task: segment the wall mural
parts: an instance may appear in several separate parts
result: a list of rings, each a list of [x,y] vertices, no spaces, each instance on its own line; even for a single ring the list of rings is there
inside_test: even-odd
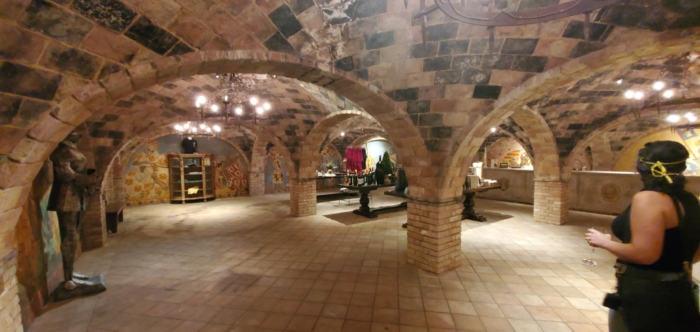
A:
[[[134,206],[163,203],[169,202],[169,172],[167,166],[167,153],[181,153],[182,135],[167,135],[146,143],[137,149],[128,160],[125,169],[124,185],[126,201],[128,206]],[[248,163],[237,149],[225,141],[215,138],[198,138],[198,152],[213,154],[216,164],[216,189],[217,197],[232,197],[248,195]]]
[[[335,147],[331,144],[326,144],[323,148],[321,152],[320,159],[319,171],[325,173],[329,168],[335,172],[340,172],[342,167],[342,159],[340,154]],[[336,185],[340,183],[341,179],[329,178],[327,179],[318,179],[316,183],[317,190],[323,189],[336,188]]]
[[[289,191],[288,182],[288,177],[289,177],[285,159],[278,151],[274,144],[268,143],[266,147],[265,173],[265,194],[270,194],[287,192]]]
[[[375,168],[380,156],[384,156],[384,152],[389,152],[390,160],[394,166],[400,163],[400,159],[398,157],[397,150],[393,144],[385,140],[374,140],[366,143],[362,146],[367,150],[367,155],[368,163],[371,167]]]
[[[514,168],[527,168],[532,166],[531,158],[523,148],[521,144],[515,139],[509,137],[507,138],[501,139],[486,147],[486,155],[487,165],[490,167],[491,160],[496,160],[496,168],[502,163],[508,164],[509,167]]]
[[[63,266],[60,248],[60,236],[56,211],[48,211],[48,201],[53,181],[53,168],[51,162],[47,161],[33,182],[32,187],[27,201],[23,207],[16,227],[15,238],[15,246],[17,250],[17,276],[19,284],[19,290],[20,304],[23,324],[30,324],[46,303],[51,293],[63,279]]]

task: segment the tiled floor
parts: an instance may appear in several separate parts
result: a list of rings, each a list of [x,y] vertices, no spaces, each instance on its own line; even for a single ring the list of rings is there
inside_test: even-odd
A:
[[[118,234],[110,235],[107,247],[85,253],[78,261],[78,272],[105,273],[109,290],[99,295],[50,306],[33,324],[30,331],[380,331],[606,331],[607,312],[600,305],[603,294],[613,287],[612,256],[598,249],[593,255],[600,265],[591,269],[580,261],[592,253],[583,238],[584,225],[605,225],[612,217],[572,212],[570,225],[554,226],[532,222],[531,206],[479,200],[476,208],[514,216],[493,223],[464,222],[462,236],[463,266],[437,277],[405,264],[406,231],[399,226],[405,221],[405,211],[389,213],[367,222],[358,216],[337,214],[355,208],[356,204],[332,202],[319,203],[319,216],[293,219],[288,217],[288,195],[272,195],[258,198],[239,198],[192,205],[159,205],[127,209]],[[373,205],[397,198],[374,195]],[[322,216],[331,214],[348,222],[350,226]]]

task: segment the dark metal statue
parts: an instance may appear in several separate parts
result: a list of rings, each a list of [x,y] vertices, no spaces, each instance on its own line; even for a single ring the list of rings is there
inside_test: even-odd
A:
[[[49,210],[57,212],[61,242],[61,250],[63,258],[64,281],[54,292],[53,296],[56,301],[97,293],[105,290],[104,279],[101,275],[90,277],[74,273],[74,266],[79,238],[78,229],[82,213],[85,209],[85,196],[96,192],[102,179],[98,176],[87,175],[87,159],[75,145],[83,137],[76,132],[71,132],[58,146],[50,156],[54,170],[54,181],[49,200]]]

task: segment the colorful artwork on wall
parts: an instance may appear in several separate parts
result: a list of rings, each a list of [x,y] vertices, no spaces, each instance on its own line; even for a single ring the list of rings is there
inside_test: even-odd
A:
[[[287,192],[289,191],[288,182],[288,171],[286,167],[285,158],[281,156],[276,147],[272,143],[268,143],[266,147],[265,174],[265,194],[270,194]]]
[[[15,229],[15,246],[17,250],[17,276],[19,284],[20,306],[24,324],[30,324],[34,317],[45,305],[49,295],[59,284],[63,279],[63,266],[60,245],[60,236],[57,216],[55,211],[48,211],[48,204],[53,178],[53,168],[51,162],[46,162],[44,166],[34,180],[28,199],[23,208]]]
[[[182,136],[178,135],[168,135],[146,143],[137,149],[129,159],[125,168],[124,185],[127,205],[132,206],[163,203],[169,202],[169,174],[167,166],[167,153],[181,153]],[[215,138],[197,138],[198,152],[212,154],[215,158],[217,164],[216,171],[217,197],[232,197],[248,195],[248,163],[240,152],[228,142]]]
[[[333,165],[332,170],[339,172],[342,159],[340,154],[337,150],[333,145],[327,144],[329,145],[324,146],[321,152],[321,160],[320,171],[324,172],[328,170],[328,166],[332,164]]]
[[[700,176],[700,134],[699,129],[677,129],[675,131],[685,145],[690,155],[686,163],[687,167],[686,171],[684,173],[685,175],[694,176]]]

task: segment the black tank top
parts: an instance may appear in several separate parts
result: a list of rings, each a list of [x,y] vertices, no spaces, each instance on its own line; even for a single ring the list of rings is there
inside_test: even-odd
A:
[[[664,239],[661,257],[655,262],[648,265],[636,264],[618,260],[628,265],[632,265],[641,269],[645,269],[666,272],[680,272],[684,271],[684,267],[683,263],[686,261],[692,261],[693,256],[697,249],[700,242],[700,204],[697,199],[693,194],[686,191],[682,191],[676,195],[671,197],[676,205],[676,210],[679,217],[679,226],[665,230]],[[622,214],[615,218],[611,226],[613,234],[624,243],[631,243],[631,237],[630,216],[631,204]],[[678,204],[683,205],[684,215],[680,210]]]

